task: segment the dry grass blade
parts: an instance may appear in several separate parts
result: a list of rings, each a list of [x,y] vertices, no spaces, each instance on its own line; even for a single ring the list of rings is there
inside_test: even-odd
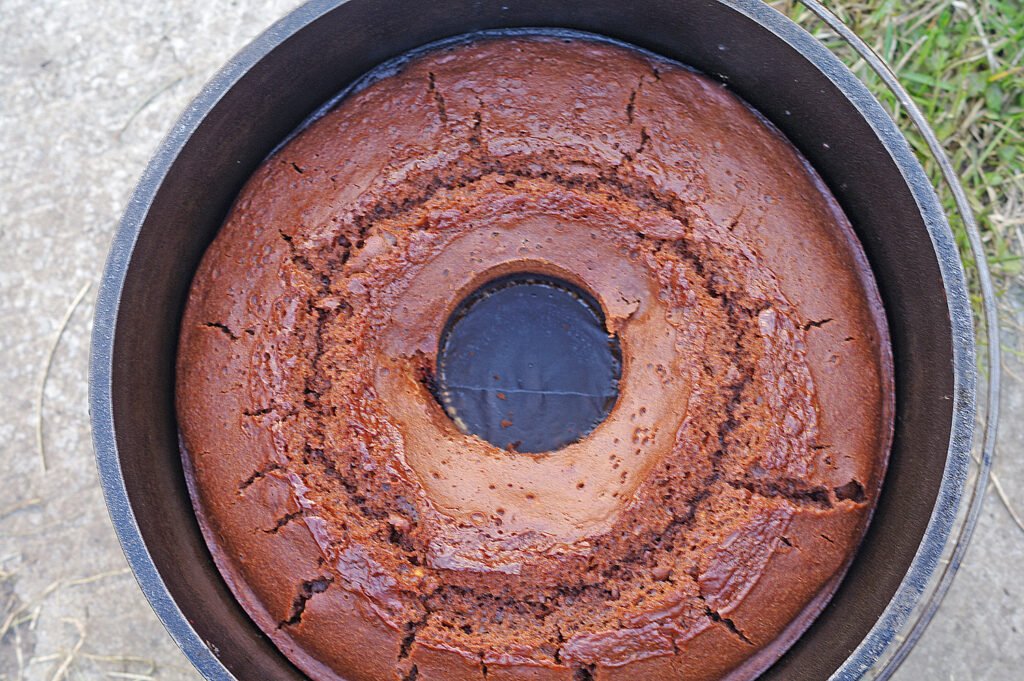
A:
[[[124,575],[131,573],[127,567],[122,569],[103,572],[86,577],[74,579],[60,579],[47,586],[33,601],[25,603],[8,613],[0,625],[0,641],[4,638],[14,625],[21,620],[22,616],[34,607],[36,612],[29,618],[34,624],[37,619],[42,602],[55,592],[64,587],[71,587],[89,584],[110,577]]]
[[[43,422],[43,415],[45,388],[56,350],[73,314],[93,284],[89,282],[82,287],[67,309],[60,323],[47,353],[40,376],[36,404],[37,417],[36,430],[36,437],[39,456],[43,471],[46,472],[47,468],[44,445]]]
[[[80,621],[69,618],[62,618],[62,622],[73,625],[77,629],[79,637],[74,645],[64,658],[50,679],[50,681],[60,681],[67,673],[76,656],[84,644],[86,636],[85,627]]]
[[[14,640],[15,646],[14,646],[18,671],[17,677],[19,680],[24,678],[25,666],[25,661],[22,649],[22,643],[20,633],[16,628],[14,631]]]
[[[18,502],[0,511],[0,519],[3,519],[13,514],[31,507],[42,505],[44,501],[42,498],[37,497]]]
[[[1001,483],[996,475],[992,472],[990,479],[996,492],[1002,503],[1019,529],[1024,533],[1024,522],[1016,511],[1003,488]]]

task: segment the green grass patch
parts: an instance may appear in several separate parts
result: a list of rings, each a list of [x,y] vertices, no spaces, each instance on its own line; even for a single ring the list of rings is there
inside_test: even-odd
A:
[[[842,0],[826,4],[888,62],[930,122],[958,174],[976,215],[996,285],[1002,290],[1019,281],[1024,270],[1024,62],[1024,4],[1017,0],[865,0],[859,3]],[[795,0],[781,0],[771,3],[825,43],[851,68],[898,120],[936,187],[941,187],[941,174],[921,137],[912,130],[894,97],[852,50]],[[964,253],[968,244],[950,192],[944,188],[939,192]],[[970,277],[975,271],[972,263],[964,261]]]

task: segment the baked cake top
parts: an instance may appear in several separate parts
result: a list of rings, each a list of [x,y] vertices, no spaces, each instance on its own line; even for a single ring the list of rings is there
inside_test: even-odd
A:
[[[777,658],[825,604],[860,541],[882,482],[891,428],[891,372],[884,317],[863,253],[837,203],[796,150],[779,133],[719,83],[673,63],[605,42],[542,35],[482,39],[431,50],[343,100],[264,163],[248,182],[197,272],[184,316],[178,361],[178,409],[190,487],[207,540],[225,578],[249,614],[295,663],[314,678],[478,679],[715,678],[754,675]],[[618,398],[608,417],[582,439],[552,452],[512,452],[463,432],[435,397],[438,342],[453,309],[480,284],[519,271],[557,277],[593,295],[622,353]]]

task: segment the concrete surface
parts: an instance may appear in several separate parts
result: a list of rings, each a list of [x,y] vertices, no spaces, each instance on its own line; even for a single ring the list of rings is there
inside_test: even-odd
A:
[[[130,191],[159,140],[213,71],[250,39],[297,3],[293,0],[245,1],[179,0],[172,5],[154,0],[85,2],[0,0],[0,263],[0,392],[5,400],[0,422],[0,464],[4,473],[0,496],[0,679],[197,679],[197,675],[154,617],[127,568],[111,529],[99,490],[88,429],[86,371],[95,288],[109,241]],[[934,623],[896,678],[1010,681],[1024,677],[1024,536],[995,497],[990,496],[969,557]],[[1024,512],[1024,460],[1018,454],[1024,435],[1024,386],[1007,375],[1000,457],[996,469],[1006,492]],[[46,460],[44,472],[36,443],[38,388],[50,348],[55,348],[46,382],[43,426]],[[1008,320],[1024,325],[1020,304],[1007,310]],[[67,314],[67,326],[55,347],[55,335]],[[1017,376],[1024,374],[1020,362],[1010,361]],[[1019,335],[1006,342],[1020,349]],[[70,307],[84,289],[79,305]]]

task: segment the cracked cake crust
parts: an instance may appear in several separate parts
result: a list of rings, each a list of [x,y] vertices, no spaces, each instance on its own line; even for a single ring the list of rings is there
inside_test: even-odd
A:
[[[891,363],[882,308],[868,266],[848,222],[820,180],[782,136],[722,86],[681,66],[620,46],[580,39],[523,36],[483,39],[432,50],[347,98],[266,161],[248,182],[196,274],[184,316],[178,359],[177,400],[187,478],[204,534],[224,578],[253,619],[300,668],[316,679],[511,679],[752,678],[777,658],[827,602],[861,539],[884,476],[892,419]],[[553,274],[583,288],[599,301],[624,354],[620,397],[609,417],[584,439],[555,452],[533,455],[504,451],[458,431],[431,393],[438,337],[453,306],[480,283],[517,270]]]

